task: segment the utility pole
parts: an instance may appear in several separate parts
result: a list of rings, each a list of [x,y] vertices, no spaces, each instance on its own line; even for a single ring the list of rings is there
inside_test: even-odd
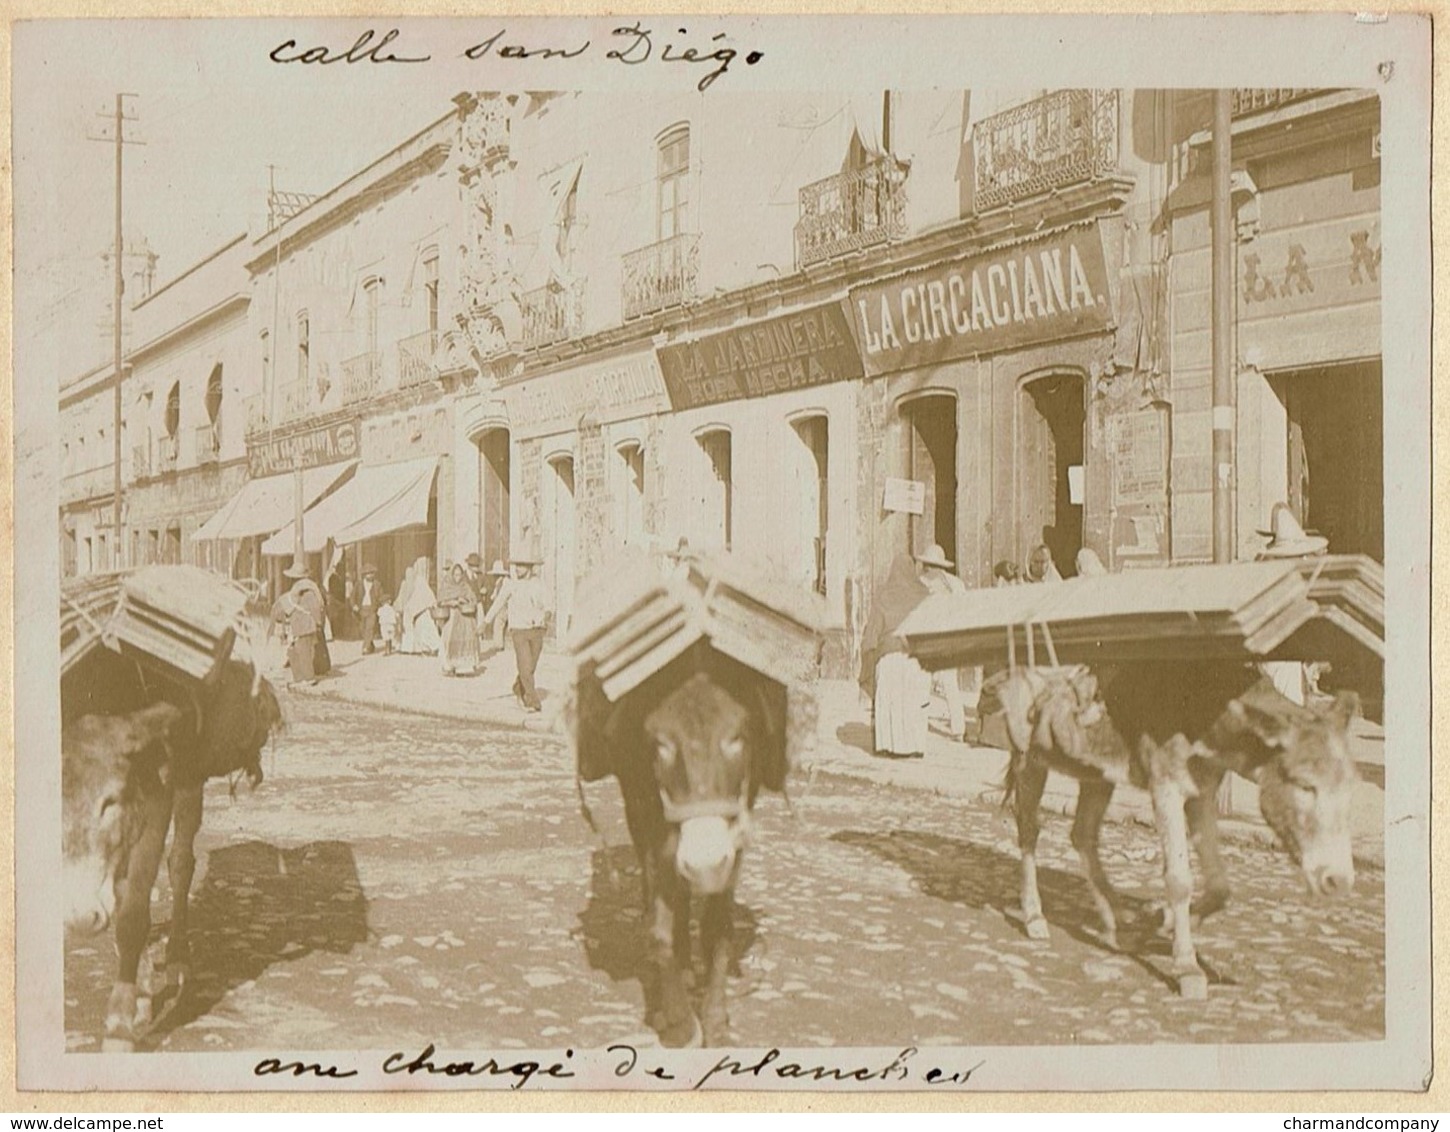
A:
[[[1212,173],[1210,231],[1211,250],[1212,400],[1213,524],[1213,562],[1230,563],[1234,556],[1236,370],[1234,354],[1234,317],[1235,297],[1233,271],[1234,239],[1231,200],[1231,132],[1232,90],[1221,87],[1214,92],[1212,136]]]
[[[125,114],[124,99],[139,97],[133,93],[117,93],[113,115],[102,113],[97,116],[111,119],[112,136],[88,135],[88,140],[113,142],[115,157],[114,210],[113,291],[113,516],[112,522],[113,566],[120,569],[126,560],[122,531],[122,401],[123,351],[122,334],[124,281],[123,270],[122,204],[123,196],[123,145],[144,143],[124,138],[124,121],[136,121],[136,116]]]
[[[275,410],[275,389],[279,379],[281,357],[279,333],[279,313],[282,240],[277,230],[284,219],[275,185],[275,165],[268,165],[269,183],[268,205],[269,229],[275,241],[272,327],[270,337],[271,363],[272,405]],[[304,527],[305,498],[304,479],[300,435],[293,435],[292,458],[294,481],[294,538],[293,567],[297,570],[306,569]]]

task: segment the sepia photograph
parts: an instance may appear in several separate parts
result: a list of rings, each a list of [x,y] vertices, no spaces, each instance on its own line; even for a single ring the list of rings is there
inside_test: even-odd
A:
[[[461,19],[28,20],[13,25],[16,855],[16,1062],[20,1089],[186,1091],[508,1090],[1424,1090],[1430,1078],[1429,21],[1413,16],[498,17]]]

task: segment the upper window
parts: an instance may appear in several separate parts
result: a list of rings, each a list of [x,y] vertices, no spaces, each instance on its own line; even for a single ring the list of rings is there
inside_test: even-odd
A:
[[[690,137],[688,124],[672,128],[660,137],[658,144],[658,239],[663,240],[680,234],[688,230],[688,176],[690,160]]]
[[[308,382],[310,375],[310,315],[305,310],[297,315],[297,383],[304,385]]]
[[[177,381],[170,389],[167,398],[164,425],[167,436],[174,437],[179,433],[181,410],[181,396],[180,385]]]
[[[214,425],[218,421],[223,399],[223,363],[217,362],[209,374],[205,396],[205,406],[208,422]]]
[[[383,284],[381,279],[375,277],[368,280],[364,285],[366,352],[374,355],[378,349],[378,335],[382,288]]]
[[[438,254],[435,249],[429,253],[424,260],[424,285],[427,320],[427,331],[436,332],[439,327],[439,263]]]
[[[259,332],[259,342],[262,371],[262,384],[264,390],[270,388],[272,375],[271,366],[271,351],[270,332],[264,329]]]

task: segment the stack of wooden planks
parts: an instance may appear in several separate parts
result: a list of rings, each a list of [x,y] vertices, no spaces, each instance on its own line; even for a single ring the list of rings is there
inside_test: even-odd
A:
[[[73,580],[62,587],[60,617],[61,668],[63,677],[97,648],[109,648],[202,682],[216,673],[229,657],[235,655],[239,639],[245,642],[244,613],[247,593],[230,581],[196,567],[173,565],[145,567],[129,573],[115,573]]]
[[[929,669],[985,664],[1118,663],[1161,660],[1260,659],[1332,660],[1346,650],[1384,656],[1383,569],[1361,555],[1301,560],[1149,569],[1052,583],[997,588],[929,598],[901,626],[911,652]]]

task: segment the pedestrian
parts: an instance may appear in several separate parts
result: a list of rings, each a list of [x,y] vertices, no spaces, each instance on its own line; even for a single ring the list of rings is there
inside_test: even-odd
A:
[[[439,631],[432,614],[436,599],[430,580],[431,564],[427,556],[420,556],[409,569],[397,603],[402,619],[402,633],[400,651],[406,654],[423,655],[436,655],[439,644]]]
[[[487,574],[485,599],[481,602],[480,613],[480,636],[489,639],[491,651],[497,653],[503,651],[508,621],[507,612],[502,613],[491,625],[482,615],[483,611],[489,608],[510,574],[502,559],[494,561]]]
[[[1287,504],[1277,502],[1272,509],[1270,528],[1257,532],[1271,541],[1256,555],[1259,561],[1287,560],[1322,556],[1328,551],[1328,539],[1319,534],[1306,531]],[[1316,684],[1315,671],[1311,666],[1299,661],[1266,661],[1259,664],[1260,671],[1271,679],[1277,689],[1290,700],[1302,706],[1307,703]]]
[[[349,633],[349,627],[347,623],[348,603],[346,594],[347,588],[343,548],[335,546],[330,566],[324,577],[323,587],[326,597],[326,605],[331,639],[345,640]]]
[[[1062,577],[1056,566],[1050,549],[1044,544],[1039,544],[1030,554],[1026,572],[1026,581],[1030,583],[1061,581]]]
[[[504,580],[485,615],[485,620],[491,623],[506,612],[516,659],[517,673],[513,686],[514,695],[528,712],[535,713],[542,709],[534,678],[547,625],[547,595],[537,573],[543,559],[532,546],[511,559],[515,576]]]
[[[1092,549],[1084,547],[1079,550],[1076,557],[1076,571],[1078,577],[1088,577],[1105,576],[1108,572],[1097,553]]]
[[[283,576],[294,583],[274,604],[272,612],[272,625],[281,627],[287,647],[287,664],[292,684],[305,683],[312,686],[331,668],[323,633],[325,611],[321,590],[310,578],[305,568],[294,564],[283,571]]]
[[[473,675],[478,671],[478,633],[475,619],[477,598],[463,564],[455,564],[447,576],[440,580],[439,605],[448,611],[439,652],[444,676]]]
[[[362,643],[362,652],[365,656],[375,651],[375,643],[379,630],[379,611],[381,604],[381,592],[375,567],[369,564],[364,566],[361,587],[356,594],[358,600],[354,608],[359,618]]]
[[[907,653],[904,639],[898,633],[899,626],[929,593],[905,552],[894,558],[887,577],[874,596],[862,641],[861,685],[873,701],[874,753],[883,758],[920,758],[924,756],[931,681],[916,659]]]
[[[946,558],[944,550],[939,544],[933,544],[916,559],[921,569],[920,578],[933,595],[966,593],[966,586],[954,571],[954,563]],[[965,735],[965,711],[961,681],[963,669],[945,669],[932,674],[933,687],[942,695],[948,710],[948,727],[952,738],[961,742]]]
[[[381,594],[377,615],[377,620],[382,640],[382,650],[385,655],[390,655],[401,646],[401,615],[386,594]]]

